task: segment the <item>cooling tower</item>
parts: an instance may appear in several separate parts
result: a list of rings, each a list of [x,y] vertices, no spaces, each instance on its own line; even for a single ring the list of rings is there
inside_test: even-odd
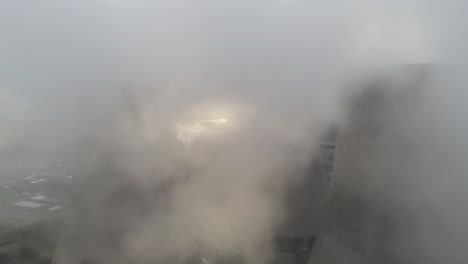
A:
[[[327,206],[326,225],[318,236],[312,255],[308,263],[332,264],[345,263],[352,264],[381,263],[400,263],[398,228],[401,224],[401,201],[398,194],[402,184],[401,178],[404,177],[405,168],[410,160],[413,146],[405,137],[403,131],[407,125],[405,117],[416,102],[423,86],[427,70],[424,65],[409,65],[390,69],[364,82],[357,96],[352,97],[349,102],[350,108],[348,123],[338,132],[330,190],[330,196]]]

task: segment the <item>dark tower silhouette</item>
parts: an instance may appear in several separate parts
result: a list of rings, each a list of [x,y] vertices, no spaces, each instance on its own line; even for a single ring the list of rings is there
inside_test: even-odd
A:
[[[327,207],[326,226],[318,238],[309,263],[331,264],[346,263],[352,264],[381,263],[399,263],[398,234],[400,219],[400,201],[398,194],[404,172],[412,146],[406,142],[402,130],[405,126],[405,116],[416,101],[425,78],[426,68],[421,65],[409,65],[395,68],[367,82],[359,94],[350,100],[350,112],[348,124],[338,132],[329,200]]]

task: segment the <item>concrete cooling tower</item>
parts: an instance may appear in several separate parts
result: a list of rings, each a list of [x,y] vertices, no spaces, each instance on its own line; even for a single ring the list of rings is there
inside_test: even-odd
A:
[[[402,211],[401,201],[398,196],[405,168],[410,160],[413,146],[406,140],[403,132],[406,125],[405,117],[413,104],[416,103],[425,79],[427,68],[421,65],[409,65],[394,68],[365,82],[357,96],[351,98],[348,124],[338,131],[330,191],[330,196],[327,204],[326,223],[317,238],[309,263],[332,264],[401,263],[399,244],[399,226],[403,224],[400,218]]]

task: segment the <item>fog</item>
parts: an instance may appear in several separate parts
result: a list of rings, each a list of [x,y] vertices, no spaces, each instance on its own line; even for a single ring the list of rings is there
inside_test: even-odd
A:
[[[358,73],[371,75],[373,69],[399,64],[426,63],[438,65],[419,101],[409,113],[404,134],[421,149],[408,170],[407,186],[401,193],[416,227],[406,234],[407,257],[410,261],[465,263],[468,256],[462,248],[468,243],[464,199],[467,148],[464,99],[466,95],[464,17],[467,11],[464,3],[440,3],[436,1],[349,1],[337,3],[326,1],[62,1],[6,1],[1,2],[0,15],[0,121],[0,145],[4,156],[43,158],[58,155],[72,155],[72,170],[76,183],[62,237],[64,241],[75,240],[80,249],[57,248],[56,263],[81,263],[86,260],[101,263],[166,263],[170,261],[185,261],[198,254],[240,256],[248,263],[265,263],[271,256],[270,241],[274,228],[285,219],[284,195],[289,181],[300,180],[301,172],[316,155],[320,137],[332,124],[345,125],[347,108],[342,97],[355,91],[347,84]]]

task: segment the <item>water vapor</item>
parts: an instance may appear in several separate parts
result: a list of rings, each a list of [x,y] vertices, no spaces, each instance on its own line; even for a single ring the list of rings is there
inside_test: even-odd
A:
[[[240,258],[246,263],[265,263],[271,256],[270,242],[277,226],[288,217],[284,200],[289,181],[301,179],[302,173],[316,156],[320,136],[333,124],[342,124],[346,116],[340,97],[348,92],[346,83],[354,74],[390,64],[427,63],[454,59],[453,45],[463,51],[462,46],[445,40],[454,23],[438,24],[436,4],[419,1],[347,1],[338,3],[327,1],[105,1],[52,1],[47,2],[23,1],[5,1],[0,9],[0,30],[3,41],[0,45],[0,101],[9,120],[25,120],[14,125],[0,126],[0,144],[9,150],[22,144],[22,152],[41,156],[65,153],[75,160],[71,170],[76,181],[54,262],[60,263],[186,263],[201,255],[203,259]],[[12,128],[24,131],[18,139],[10,137]],[[451,121],[454,113],[450,110],[441,119]],[[451,12],[456,8],[448,7],[440,10]]]

